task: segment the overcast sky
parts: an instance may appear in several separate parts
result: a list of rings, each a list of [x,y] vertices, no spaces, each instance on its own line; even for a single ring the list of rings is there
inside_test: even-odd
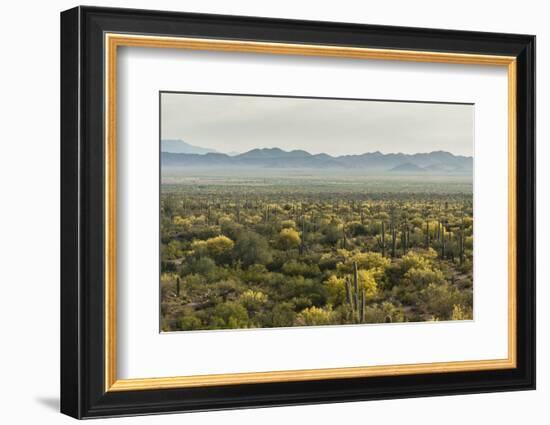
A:
[[[245,96],[163,93],[161,97],[161,139],[180,139],[190,144],[223,152],[245,152],[255,148],[266,148],[277,147],[287,151],[301,149],[313,153],[325,153],[335,156],[380,151],[384,153],[417,153],[444,150],[454,154],[471,156],[473,151],[473,106],[465,105],[370,101],[329,100]]]

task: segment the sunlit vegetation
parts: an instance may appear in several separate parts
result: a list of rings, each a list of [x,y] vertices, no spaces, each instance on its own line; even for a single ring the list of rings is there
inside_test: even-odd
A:
[[[473,305],[472,269],[473,245],[473,216],[471,187],[451,191],[423,189],[408,190],[406,183],[391,183],[391,190],[373,185],[374,190],[365,190],[365,185],[333,186],[328,183],[282,185],[258,180],[237,183],[173,184],[163,185],[161,196],[161,313],[163,331],[328,325],[455,320],[471,320]]]

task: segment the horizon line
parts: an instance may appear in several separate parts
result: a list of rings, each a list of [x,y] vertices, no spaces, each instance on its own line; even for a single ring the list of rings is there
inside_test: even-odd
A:
[[[417,155],[437,153],[440,152],[447,153],[456,157],[473,158],[473,155],[456,154],[452,152],[441,149],[424,152],[407,153],[401,152],[387,152],[385,153],[379,150],[367,152],[336,155],[332,155],[325,152],[321,152],[316,154],[310,152],[304,149],[299,149],[285,150],[276,146],[268,147],[255,148],[242,152],[236,153],[232,155],[225,152],[220,152],[213,148],[189,144],[181,139],[160,139],[160,141],[179,141],[189,146],[197,148],[212,150],[214,152],[207,152],[202,154],[196,153],[174,152],[169,152],[163,151],[161,146],[160,152],[165,153],[191,155],[197,155],[220,154],[226,155],[232,157],[245,154],[257,150],[278,150],[286,153],[299,152],[304,152],[311,156],[320,155],[326,155],[332,158],[339,158],[345,156],[359,156],[372,154],[391,155]]]

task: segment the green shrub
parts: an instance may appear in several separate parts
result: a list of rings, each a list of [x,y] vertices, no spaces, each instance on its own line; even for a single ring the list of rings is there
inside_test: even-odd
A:
[[[272,326],[277,327],[288,327],[293,325],[296,317],[293,304],[288,302],[283,302],[274,306],[272,310]]]
[[[272,259],[272,255],[267,241],[261,236],[254,232],[248,231],[240,234],[237,239],[233,251],[234,259],[241,261],[243,265],[248,266],[255,264],[260,264],[267,265]]]
[[[383,302],[383,303],[370,306],[366,306],[365,317],[365,323],[379,323],[404,322],[404,316],[402,311],[390,302]]]
[[[433,315],[440,320],[447,320],[451,319],[453,312],[454,305],[460,305],[464,302],[464,297],[457,288],[447,283],[439,285],[433,283],[428,285],[428,287],[422,290],[420,294],[420,303],[426,313]]]
[[[296,276],[301,275],[305,277],[316,277],[321,273],[318,265],[314,264],[307,264],[294,260],[285,263],[282,268],[282,272],[287,275]]]
[[[181,318],[180,322],[180,326],[181,330],[185,331],[192,330],[199,330],[203,328],[203,325],[201,320],[197,317],[193,315],[186,315]]]
[[[292,228],[284,228],[279,232],[278,244],[280,248],[284,250],[293,249],[297,248],[300,245],[301,241],[300,235],[297,231]]]
[[[210,327],[216,329],[226,329],[245,328],[249,327],[249,317],[246,308],[235,302],[224,302],[216,305],[210,316]]]
[[[324,309],[313,306],[303,310],[296,316],[295,323],[298,326],[310,326],[327,325],[332,324],[335,318],[334,312],[330,309],[326,308]]]

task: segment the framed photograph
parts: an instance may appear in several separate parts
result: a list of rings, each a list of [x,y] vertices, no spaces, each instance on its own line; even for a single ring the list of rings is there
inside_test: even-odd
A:
[[[61,13],[61,223],[61,412],[80,418],[535,389],[535,36],[119,9],[79,7]]]

